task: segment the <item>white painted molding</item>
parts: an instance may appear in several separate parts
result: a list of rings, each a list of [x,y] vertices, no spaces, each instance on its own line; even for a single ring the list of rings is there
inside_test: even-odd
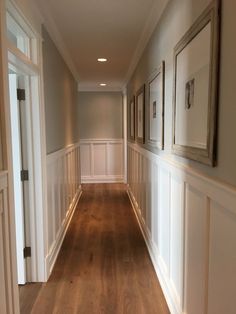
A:
[[[45,4],[41,1],[35,1],[35,4],[38,9],[40,13],[41,18],[43,19],[42,22],[46,28],[51,38],[55,44],[63,58],[65,62],[70,70],[76,81],[79,81],[79,75],[77,71],[77,69],[71,56],[65,44],[52,17],[49,10],[49,7],[44,5]]]
[[[123,88],[126,86],[130,79],[139,61],[154,30],[157,25],[162,14],[169,0],[158,0],[160,1],[155,1],[153,2],[153,6],[151,10],[145,26],[141,35],[135,51],[130,65],[127,72],[124,82]]]
[[[47,251],[45,259],[45,267],[48,279],[55,263],[66,233],[81,195],[80,160],[80,145],[78,143],[67,146],[66,148],[47,155],[47,210],[47,217],[48,233],[46,247],[47,247]]]
[[[155,154],[145,149],[134,143],[129,142],[128,146],[135,150],[150,160],[154,162],[159,162],[162,166],[168,170],[172,170],[178,175],[186,177],[186,175],[197,183],[200,188],[204,187],[204,190],[209,193],[209,197],[217,197],[217,201],[222,205],[227,203],[227,207],[236,214],[236,207],[232,206],[232,202],[236,200],[236,188],[226,183],[216,179],[213,179],[199,171],[195,170],[188,166],[182,164],[175,161],[170,158],[166,158]],[[216,196],[215,192],[216,188],[218,192]],[[201,182],[195,180],[197,179],[203,181]]]
[[[14,223],[9,205],[10,198],[9,197],[9,188],[8,183],[9,179],[7,171],[1,171],[0,174],[0,283],[0,313],[19,314],[19,300],[16,298],[19,297],[17,287],[16,264],[16,258],[14,249],[16,245],[11,245],[15,243],[15,234],[11,234],[14,229]]]
[[[175,304],[170,296],[170,292],[168,286],[168,282],[166,282],[166,278],[163,274],[163,272],[157,262],[155,248],[154,250],[155,245],[152,240],[146,227],[145,223],[142,218],[141,211],[137,202],[129,186],[128,184],[128,189],[127,191],[133,210],[138,223],[139,227],[144,239],[153,265],[161,286],[171,314],[180,314],[180,310],[175,309]]]
[[[81,139],[80,143],[81,161],[82,183],[105,183],[120,182],[124,182],[124,139]]]
[[[95,143],[93,144],[98,143],[121,143],[123,142],[123,138],[118,139],[114,138],[115,139],[109,138],[101,138],[103,139],[98,138],[94,138],[92,139],[80,139],[80,145],[84,144]]]
[[[40,13],[37,9],[36,11],[35,3],[30,1],[31,2],[25,3],[18,3],[17,4],[15,0],[7,0],[6,3],[6,9],[10,11],[17,20],[21,26],[25,29],[24,25],[25,26],[29,27],[32,33],[32,37],[37,37],[37,38],[42,40],[40,22],[41,24],[42,18]],[[27,11],[26,9],[27,6]]]
[[[82,193],[82,189],[80,185],[70,207],[71,208],[67,216],[63,222],[62,226],[58,233],[57,238],[57,239],[51,249],[46,258],[45,266],[47,270],[47,274],[51,274],[59,253],[68,229],[69,227],[75,211],[76,209]]]
[[[235,268],[236,253],[234,249],[236,245],[236,188],[208,177],[203,174],[183,165],[166,158],[158,156],[134,144],[128,143],[128,192],[138,221],[149,251],[155,269],[171,312],[175,314],[187,314],[194,313],[197,307],[198,313],[208,313],[221,314],[226,308],[228,313],[235,313],[235,301],[231,291],[235,288],[236,274],[231,270]],[[221,289],[223,283],[225,289]]]

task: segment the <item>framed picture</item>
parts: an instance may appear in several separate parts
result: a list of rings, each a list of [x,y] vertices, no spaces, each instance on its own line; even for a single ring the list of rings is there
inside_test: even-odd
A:
[[[161,150],[164,149],[164,61],[163,61],[157,71],[151,76],[149,83],[149,102],[148,111],[149,115],[148,122],[149,125],[148,130],[148,144]]]
[[[213,166],[215,165],[216,157],[216,135],[218,87],[219,37],[219,1],[214,0],[197,20],[176,46],[174,52],[174,64],[173,123],[173,151],[175,154]]]
[[[144,143],[145,141],[145,85],[143,85],[138,91],[136,94],[136,137],[138,142],[140,143]]]
[[[129,130],[130,130],[129,134],[129,138],[134,141],[135,139],[135,96],[133,96],[130,102],[129,111],[129,118],[130,116],[129,123]]]

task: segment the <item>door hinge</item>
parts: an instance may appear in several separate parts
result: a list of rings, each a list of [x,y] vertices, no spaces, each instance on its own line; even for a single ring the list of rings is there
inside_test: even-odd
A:
[[[31,247],[25,247],[23,251],[24,258],[31,257]]]
[[[28,170],[21,170],[21,181],[28,181],[29,179],[29,174]]]
[[[18,88],[17,91],[17,100],[22,101],[26,100],[25,99],[25,89],[22,89]]]

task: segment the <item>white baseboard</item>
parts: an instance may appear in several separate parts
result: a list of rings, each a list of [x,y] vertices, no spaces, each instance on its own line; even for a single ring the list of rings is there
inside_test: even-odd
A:
[[[82,179],[82,183],[115,183],[123,183],[124,181],[124,176],[82,176],[81,181]]]
[[[150,257],[160,284],[171,314],[179,314],[182,312],[179,310],[177,310],[177,307],[172,300],[174,296],[171,296],[171,292],[169,288],[167,282],[169,281],[165,277],[164,273],[159,266],[157,261],[158,257],[156,255],[156,250],[154,246],[154,244],[144,223],[140,213],[140,210],[133,194],[129,187],[128,187],[127,191],[133,210],[141,231],[147,247]]]
[[[48,279],[52,271],[56,261],[62,245],[64,239],[72,219],[78,203],[81,196],[82,192],[81,186],[80,186],[70,206],[70,209],[57,235],[56,239],[53,244],[50,251],[45,260],[45,263],[47,278]]]

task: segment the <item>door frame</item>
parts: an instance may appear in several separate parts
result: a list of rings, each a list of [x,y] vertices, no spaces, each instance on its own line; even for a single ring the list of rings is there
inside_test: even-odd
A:
[[[46,242],[47,234],[47,227],[46,209],[47,204],[46,185],[46,147],[45,128],[44,97],[43,93],[42,68],[42,40],[41,35],[36,32],[21,13],[13,2],[7,1],[3,12],[5,23],[4,23],[3,37],[5,57],[3,61],[4,67],[4,77],[5,85],[4,89],[7,119],[6,127],[9,135],[7,138],[8,156],[8,166],[10,179],[8,184],[11,185],[10,193],[13,194],[12,160],[11,141],[9,137],[11,135],[10,126],[9,101],[8,64],[10,64],[31,77],[31,87],[32,97],[30,97],[28,111],[29,115],[29,122],[31,126],[31,133],[27,137],[32,139],[31,144],[31,154],[29,163],[31,164],[31,176],[32,186],[30,192],[30,200],[32,207],[30,218],[31,257],[31,266],[30,281],[35,282],[45,282],[47,278],[45,263]],[[8,11],[25,32],[27,32],[34,41],[33,49],[36,56],[37,54],[37,61],[29,59],[18,49],[8,41],[5,34],[7,34],[6,17]],[[14,206],[13,197],[11,194],[11,207]]]
[[[9,70],[14,70],[8,75],[9,81],[9,91],[10,103],[11,125],[11,130],[12,134],[11,143],[13,155],[13,176],[14,190],[15,212],[15,223],[17,238],[16,243],[17,265],[18,280],[18,284],[25,284],[27,279],[26,265],[26,261],[24,258],[24,249],[26,242],[25,218],[24,207],[24,198],[23,183],[19,175],[23,167],[22,162],[22,135],[21,131],[20,114],[20,102],[17,98],[18,81],[18,77],[19,73],[14,69],[9,66]]]

